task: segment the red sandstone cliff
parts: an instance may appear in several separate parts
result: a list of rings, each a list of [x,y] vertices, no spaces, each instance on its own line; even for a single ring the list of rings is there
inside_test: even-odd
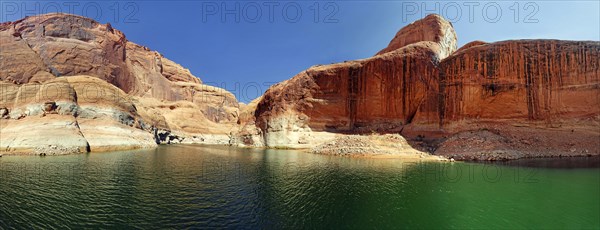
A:
[[[451,44],[456,44],[456,36],[450,23],[438,16],[430,16],[402,28],[388,46],[372,58],[311,68],[269,89],[257,104],[254,123],[263,137],[264,145],[274,147],[308,147],[332,138],[332,133],[399,133],[413,139],[413,145],[441,154],[461,159],[509,159],[533,156],[600,155],[600,76],[600,41],[523,40],[488,43],[477,41],[469,43],[457,51]]]
[[[521,40],[490,43],[474,41],[457,50],[456,35],[451,24],[439,16],[430,15],[401,29],[385,48],[373,57],[336,64],[314,66],[288,80],[272,86],[265,94],[249,104],[240,106],[232,94],[222,89],[204,85],[186,69],[155,52],[131,42],[118,30],[83,17],[65,14],[48,14],[0,24],[0,152],[58,154],[146,147],[156,146],[154,142],[212,143],[291,148],[308,148],[319,145],[336,150],[337,143],[380,138],[345,138],[344,134],[397,133],[409,138],[409,143],[414,147],[457,159],[511,159],[523,157],[600,155],[600,41]],[[345,153],[358,146],[338,150]]]
[[[398,132],[407,124],[412,122],[419,108],[428,95],[437,85],[437,70],[440,60],[456,49],[456,35],[450,23],[435,15],[431,15],[402,29],[390,43],[388,47],[375,56],[366,59],[323,66],[312,67],[289,80],[278,84],[270,88],[258,103],[255,114],[256,118],[255,123],[264,135],[264,145],[272,147],[309,147],[320,141],[333,138],[332,133],[368,133],[377,131]]]
[[[600,102],[598,97],[600,80],[600,42],[587,41],[529,40],[517,40],[478,45],[457,52],[440,62],[436,95],[430,94],[416,117],[416,122],[450,124],[455,121],[474,119],[543,121],[559,123],[564,119],[573,119],[591,117],[600,114]]]

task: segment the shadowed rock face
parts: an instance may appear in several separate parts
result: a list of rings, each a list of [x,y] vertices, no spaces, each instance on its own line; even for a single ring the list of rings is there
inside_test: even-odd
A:
[[[408,138],[417,139],[414,143],[420,145],[423,139],[433,138],[437,144],[427,150],[440,154],[465,159],[508,159],[537,156],[561,156],[598,155],[600,151],[597,141],[600,137],[600,42],[594,41],[523,40],[489,43],[474,41],[455,51],[456,37],[450,23],[438,16],[430,16],[402,28],[388,46],[372,58],[311,68],[288,80],[271,87],[257,104],[255,122],[266,146],[279,147],[308,147],[332,139],[331,133],[400,133]],[[484,148],[473,148],[458,142],[469,142],[461,132],[487,132],[483,137]],[[578,149],[572,150],[576,139]]]
[[[53,13],[25,18],[17,21],[0,24],[0,103],[0,111],[2,119],[0,142],[1,151],[26,153],[47,151],[47,154],[111,150],[155,146],[155,142],[170,142],[163,138],[155,138],[158,132],[169,133],[168,138],[182,142],[228,143],[229,135],[236,125],[238,118],[238,103],[233,94],[222,89],[205,85],[188,70],[167,59],[157,52],[128,41],[123,33],[115,29],[109,24],[101,24],[91,19],[74,15]],[[78,138],[72,140],[74,148],[51,145],[53,149],[37,146],[35,141],[21,143],[19,138],[9,136],[8,132],[24,132],[37,124],[49,124],[63,120],[71,120],[71,124],[80,124],[72,130]],[[59,135],[52,135],[60,126],[46,126],[40,136],[48,139],[45,143],[60,143]],[[123,95],[127,104],[110,103],[115,95]],[[69,114],[60,114],[67,108],[74,110]],[[126,138],[128,133],[141,139]],[[98,114],[105,114],[102,119],[94,117]],[[130,121],[137,125],[122,125]],[[97,133],[100,135],[86,135],[86,133]],[[88,148],[80,147],[87,142]],[[71,106],[62,105],[63,101]],[[47,107],[52,111],[45,111]]]

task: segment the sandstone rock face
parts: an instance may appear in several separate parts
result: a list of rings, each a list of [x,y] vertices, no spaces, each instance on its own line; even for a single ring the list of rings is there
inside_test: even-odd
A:
[[[3,71],[1,79],[21,84],[29,82],[34,72],[45,71],[55,76],[65,76],[83,74],[96,76],[126,90],[129,86],[126,82],[128,78],[126,69],[125,56],[126,40],[123,34],[114,30],[108,25],[101,25],[89,19],[70,15],[56,14],[49,14],[40,16],[28,17],[15,22],[4,23],[1,27],[1,34],[2,44],[19,47],[15,52],[20,53],[26,53],[37,56],[36,66],[27,66],[31,69],[18,70],[23,67],[19,62],[26,62],[30,60],[19,58],[15,58],[17,62],[7,61],[4,57],[11,56],[10,52],[2,52],[2,60],[1,64]],[[3,67],[15,67],[10,69]]]
[[[120,88],[127,93],[136,90],[143,86],[152,86],[160,82],[154,82],[154,76],[148,77],[144,76],[157,74],[169,81],[181,81],[197,83],[201,83],[199,79],[195,77],[187,70],[155,52],[128,41],[123,33],[115,29],[109,24],[101,24],[91,19],[74,15],[54,13],[44,15],[29,17],[13,22],[1,23],[0,28],[0,38],[3,50],[0,56],[0,79],[18,84],[27,83],[38,78],[46,78],[63,76],[84,75],[93,76],[104,80]],[[143,70],[136,69],[135,65],[142,65]],[[171,99],[167,93],[162,99]]]
[[[431,14],[422,19],[414,22],[402,28],[389,43],[388,47],[385,48],[377,53],[377,55],[393,51],[411,44],[426,41],[430,41],[438,44],[440,48],[438,53],[440,60],[448,56],[457,49],[457,37],[452,24],[440,16],[435,14]]]
[[[0,120],[0,124],[2,128],[0,131],[0,146],[3,154],[9,154],[18,153],[25,154],[50,155],[84,153],[89,151],[89,146],[78,125],[77,120],[72,116],[55,114],[44,117],[34,117],[24,118],[17,120],[8,120],[4,119]],[[55,140],[60,136],[60,141]]]
[[[142,131],[143,121],[139,119],[135,105],[131,102],[131,97],[118,88],[100,79],[87,76],[74,76],[58,78],[42,83],[31,83],[20,85],[5,82],[2,86],[3,98],[0,105],[10,111],[9,116],[1,120],[0,139],[0,149],[8,153],[42,154],[47,155],[63,154],[150,147],[157,146],[150,132]]]
[[[307,148],[315,144],[336,137],[330,133],[345,133],[400,132],[405,124],[411,123],[426,95],[437,87],[438,69],[439,61],[450,53],[456,50],[456,35],[450,23],[436,15],[431,15],[400,30],[389,46],[372,58],[323,66],[316,66],[300,73],[291,79],[278,84],[269,89],[258,104],[255,114],[257,127],[262,131],[264,145],[271,147],[288,147]]]
[[[262,95],[252,101],[248,105],[240,103],[240,112],[238,122],[238,130],[233,133],[235,134],[231,136],[231,144],[243,147],[244,146],[260,147],[264,147],[264,143],[263,134],[261,129],[257,128],[256,124],[256,120],[255,113],[259,102],[262,101]]]
[[[600,138],[600,42],[541,40],[518,40],[476,45],[469,48],[463,48],[440,63],[438,91],[429,94],[417,113],[412,124],[405,128],[403,134],[409,136],[433,136],[432,132],[441,131],[447,136],[469,132],[481,133],[481,130],[494,130],[498,136],[495,142],[486,141],[486,146],[493,149],[470,147],[458,147],[460,142],[471,142],[462,138],[451,138],[443,143],[435,153],[471,160],[494,160],[541,156],[583,156],[600,154],[598,142]],[[459,150],[471,154],[461,154]]]
[[[600,113],[600,100],[599,96],[600,78],[600,43],[550,40],[521,40],[483,44],[460,50],[441,62],[437,92],[430,94],[415,117],[415,123],[437,123],[447,125],[457,121],[474,120],[520,120],[526,122],[542,121],[557,126],[565,120],[594,117]]]
[[[341,133],[368,132],[382,130],[400,130],[403,125],[411,122],[421,102],[434,83],[436,76],[434,71],[437,64],[436,50],[437,44],[430,42],[416,43],[389,53],[362,60],[325,66],[313,67],[289,80],[276,85],[266,92],[256,109],[257,125],[265,134],[266,146],[285,146],[290,145],[296,147],[313,144],[308,135],[313,132],[328,132]]]
[[[459,52],[472,47],[488,44],[489,43],[483,42],[485,41],[475,40],[477,41],[473,41],[466,44],[461,47],[457,50],[455,51],[458,52]]]
[[[206,85],[184,68],[155,51],[128,41],[123,33],[115,29],[109,24],[101,24],[91,19],[74,15],[53,13],[25,18],[17,21],[0,24],[0,111],[2,119],[0,142],[1,151],[28,153],[51,150],[47,146],[35,151],[37,140],[21,136],[18,130],[26,130],[39,123],[49,127],[44,131],[36,131],[49,143],[62,143],[59,139],[60,135],[52,135],[55,126],[47,126],[57,121],[72,122],[74,141],[66,147],[65,153],[116,150],[154,146],[158,143],[170,143],[169,139],[190,143],[228,143],[230,134],[237,124],[239,105],[233,94],[222,89]],[[169,133],[163,139],[158,133]]]
[[[388,47],[372,58],[311,68],[269,89],[257,104],[254,120],[265,146],[305,148],[331,140],[341,134],[372,133],[399,133],[409,138],[415,147],[425,146],[431,152],[459,159],[475,160],[480,159],[492,160],[539,156],[575,156],[600,154],[600,148],[594,140],[600,140],[600,41],[519,40],[490,43],[474,41],[457,50],[453,46],[456,42],[452,27],[437,16],[429,16],[400,30]],[[463,132],[473,132],[483,138],[484,146],[468,143],[472,138]],[[489,135],[486,130],[493,130]]]
[[[153,147],[162,143],[200,143],[279,148],[311,148],[319,153],[335,155],[338,150],[350,155],[393,150],[398,142],[402,151],[421,157],[421,153],[412,147],[461,160],[493,160],[529,157],[600,155],[600,41],[521,40],[487,43],[480,41],[471,42],[457,50],[456,34],[451,24],[439,16],[430,15],[401,29],[387,47],[373,57],[336,64],[314,66],[288,80],[272,86],[265,94],[247,105],[238,103],[233,94],[219,88],[205,85],[188,70],[145,47],[133,43],[112,26],[74,15],[48,14],[0,24],[0,153],[17,153],[50,155]],[[337,148],[338,143],[364,145],[358,153],[350,148]],[[392,132],[392,136],[363,135]]]

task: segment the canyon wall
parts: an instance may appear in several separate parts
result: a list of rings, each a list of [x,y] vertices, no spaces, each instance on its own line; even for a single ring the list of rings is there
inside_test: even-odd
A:
[[[259,102],[255,113],[257,126],[265,133],[265,145],[272,147],[300,147],[315,144],[311,139],[324,139],[315,133],[351,133],[387,130],[400,130],[403,125],[411,122],[419,107],[436,78],[435,67],[439,59],[436,53],[437,44],[430,42],[416,43],[395,51],[362,60],[324,66],[315,66],[299,74],[290,80],[281,83],[268,90]]]
[[[83,17],[65,14],[47,14],[0,24],[0,153],[64,154],[152,147],[162,143],[200,143],[279,148],[309,148],[324,144],[334,150],[338,140],[352,141],[344,136],[350,134],[402,134],[414,148],[457,159],[508,159],[531,157],[600,155],[600,41],[520,40],[489,43],[474,40],[457,50],[457,37],[451,23],[437,15],[430,15],[401,29],[385,48],[370,58],[328,65],[316,65],[287,80],[272,86],[264,95],[246,105],[238,102],[231,93],[219,88],[205,85],[189,71],[155,51],[128,41],[123,33],[107,25]]]
[[[255,125],[262,137],[262,143],[251,142],[245,144],[278,147],[308,148],[344,134],[399,133],[411,139],[414,147],[460,159],[510,159],[535,156],[572,156],[600,154],[600,41],[519,40],[490,43],[474,41],[456,50],[456,36],[450,23],[438,16],[430,15],[401,29],[387,47],[371,58],[329,65],[312,67],[288,80],[271,87],[257,103],[254,121],[247,124]]]
[[[49,143],[62,143],[61,135],[53,135],[63,132],[60,125],[53,126],[48,124],[67,122],[74,147],[63,153],[123,149],[154,146],[158,143],[171,143],[175,142],[228,144],[232,130],[236,131],[239,107],[234,95],[220,88],[205,85],[189,71],[155,51],[128,41],[122,32],[113,28],[110,24],[101,24],[89,18],[67,14],[55,13],[29,17],[13,22],[0,23],[0,75],[2,102],[0,109],[2,115],[0,131],[0,151],[8,153],[44,153],[53,154],[62,152],[48,150],[46,142],[53,148],[61,148]],[[61,113],[41,112],[40,108],[53,103],[57,111],[70,110],[65,114]],[[101,119],[89,114],[90,111],[105,115]],[[37,139],[43,140],[44,146],[36,146]],[[114,102],[115,94],[120,98],[117,104],[103,102]],[[29,137],[34,133],[40,134],[35,138]],[[22,99],[26,94],[30,100],[26,101]],[[126,109],[120,102],[127,102]],[[39,126],[45,127],[39,129],[31,128]],[[125,133],[131,134],[131,139]]]
[[[456,35],[450,23],[436,15],[430,15],[401,29],[392,40],[389,46],[371,58],[323,66],[314,66],[290,79],[272,87],[264,94],[255,111],[256,125],[261,131],[265,143],[257,144],[272,147],[308,147],[332,138],[338,133],[400,132],[406,124],[411,123],[427,95],[437,87],[437,68],[441,59],[456,50]]]
[[[490,95],[498,97],[504,93],[509,94],[511,89],[518,92],[514,103],[501,97],[499,101],[505,101],[506,107],[500,110],[496,110],[490,105],[490,111],[483,112],[480,116],[486,118],[525,118],[531,120],[542,120],[584,118],[599,114],[600,110],[598,94],[600,79],[600,42],[588,42],[545,40],[521,40],[523,41],[502,42],[471,48],[443,62],[441,68],[443,73],[441,81],[446,83],[445,90],[447,97],[444,101],[453,102],[470,99],[461,97],[474,91],[463,88],[463,93],[457,93],[461,89],[452,89],[450,85],[459,85],[476,76],[481,76],[483,92],[478,96]],[[461,108],[455,103],[447,103],[442,119],[454,120],[456,116],[475,116],[465,108]],[[463,65],[473,67],[462,69]],[[497,115],[502,110],[503,116]]]
[[[434,123],[442,126],[465,120],[508,120],[528,122],[542,121],[555,124],[568,120],[591,117],[600,114],[599,88],[600,84],[600,42],[586,41],[530,40],[518,40],[481,44],[458,51],[440,62],[436,93],[430,94],[416,116],[415,123],[420,124]]]

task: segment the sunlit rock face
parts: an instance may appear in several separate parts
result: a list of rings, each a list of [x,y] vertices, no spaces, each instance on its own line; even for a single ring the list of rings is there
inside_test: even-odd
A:
[[[293,78],[277,85],[268,90],[258,104],[256,112],[258,126],[266,133],[266,140],[269,147],[277,138],[268,138],[274,133],[281,133],[282,138],[295,136],[291,133],[309,133],[313,131],[336,132],[353,132],[379,130],[398,130],[405,124],[412,120],[420,104],[436,79],[436,73],[435,68],[438,63],[436,56],[436,43],[424,42],[417,44],[413,44],[389,53],[362,60],[324,66],[315,66],[299,74]],[[292,142],[303,142],[307,145],[311,144],[303,134],[299,134],[298,140],[291,138]]]
[[[163,143],[181,142],[194,143],[228,143],[231,131],[236,130],[239,106],[233,94],[222,89],[205,85],[189,71],[155,51],[128,41],[122,32],[113,28],[110,24],[102,24],[88,18],[74,15],[53,13],[25,18],[17,21],[0,24],[0,79],[2,86],[0,112],[2,116],[0,143],[1,150],[16,153],[68,153],[122,149],[156,146],[156,142]],[[73,129],[57,130],[61,127],[45,125],[43,129],[31,129],[36,124],[49,124],[68,119]],[[55,146],[63,140],[54,132],[66,132],[72,130],[75,138],[63,147]],[[34,132],[47,142],[39,142],[30,137],[26,143],[15,136]],[[114,95],[119,95],[127,105],[119,103],[109,103]],[[57,113],[51,113],[43,109],[55,107]],[[37,98],[33,104],[27,98]],[[98,119],[99,114],[108,120]],[[47,143],[55,147],[46,148]],[[72,111],[66,114],[61,114],[65,111]],[[96,97],[94,101],[87,100]]]
[[[387,47],[371,58],[323,66],[315,66],[300,73],[291,79],[278,84],[269,89],[258,104],[255,114],[257,127],[261,129],[264,137],[265,145],[277,147],[306,147],[333,137],[330,133],[399,132],[405,124],[411,123],[427,94],[437,87],[439,61],[456,50],[456,35],[451,24],[439,16],[430,15],[401,29]]]
[[[388,46],[377,53],[377,55],[393,51],[411,44],[427,41],[433,42],[439,45],[439,48],[437,54],[440,59],[442,59],[448,56],[457,49],[457,37],[454,29],[451,23],[440,16],[435,14],[430,14],[424,18],[408,25],[399,30],[395,36],[390,42]]]
[[[29,83],[20,85],[9,83],[2,83],[2,99],[0,106],[9,111],[8,115],[0,120],[0,149],[8,153],[18,153],[50,155],[126,149],[152,147],[157,145],[152,134],[144,129],[146,125],[137,112],[130,96],[118,88],[98,78],[87,76],[72,76],[63,78],[55,78],[42,83]]]
[[[434,138],[439,144],[427,150],[448,156],[471,149],[475,152],[460,157],[460,159],[508,159],[537,156],[571,156],[599,154],[597,141],[600,137],[600,41],[519,40],[490,43],[479,41],[471,42],[457,50],[455,34],[451,24],[438,16],[428,16],[401,29],[387,47],[371,58],[329,65],[311,67],[288,80],[271,87],[256,104],[253,123],[265,146],[305,148],[331,140],[340,134],[373,133],[399,133],[421,144],[421,139]],[[487,132],[492,129],[492,137],[482,141],[484,147],[478,148],[456,144],[470,142],[462,132]],[[482,157],[468,158],[480,153]],[[482,155],[489,152],[493,155]]]
[[[401,29],[386,47],[373,57],[336,64],[314,66],[287,80],[273,86],[263,95],[247,105],[238,103],[233,94],[222,89],[205,85],[189,71],[155,51],[128,41],[122,32],[84,17],[65,14],[47,14],[0,24],[0,151],[5,153],[58,154],[154,147],[158,143],[202,143],[285,148],[310,148],[316,145],[344,139],[339,137],[349,134],[400,133],[415,147],[433,139],[436,146],[427,145],[426,151],[459,159],[511,159],[523,157],[599,155],[600,151],[597,141],[600,137],[600,41],[519,40],[490,43],[475,40],[457,49],[457,38],[451,23],[437,15],[430,15]]]
[[[442,61],[439,66],[439,79],[436,93],[430,94],[416,116],[417,122],[431,122],[442,125],[451,124],[456,121],[476,119],[539,121],[560,123],[564,120],[597,116],[600,112],[599,90],[600,78],[600,42],[545,40],[517,40],[485,44],[480,44],[460,50]]]
[[[0,24],[0,36],[2,49],[0,65],[1,69],[0,76],[2,80],[20,84],[32,81],[42,81],[52,76],[57,77],[63,76],[86,75],[93,76],[104,80],[118,87],[128,93],[135,90],[145,89],[144,85],[153,84],[157,74],[169,81],[179,81],[201,83],[199,79],[195,77],[186,69],[155,52],[128,41],[123,33],[115,29],[109,24],[101,24],[91,19],[74,15],[53,13],[25,18],[14,22],[8,22]]]

